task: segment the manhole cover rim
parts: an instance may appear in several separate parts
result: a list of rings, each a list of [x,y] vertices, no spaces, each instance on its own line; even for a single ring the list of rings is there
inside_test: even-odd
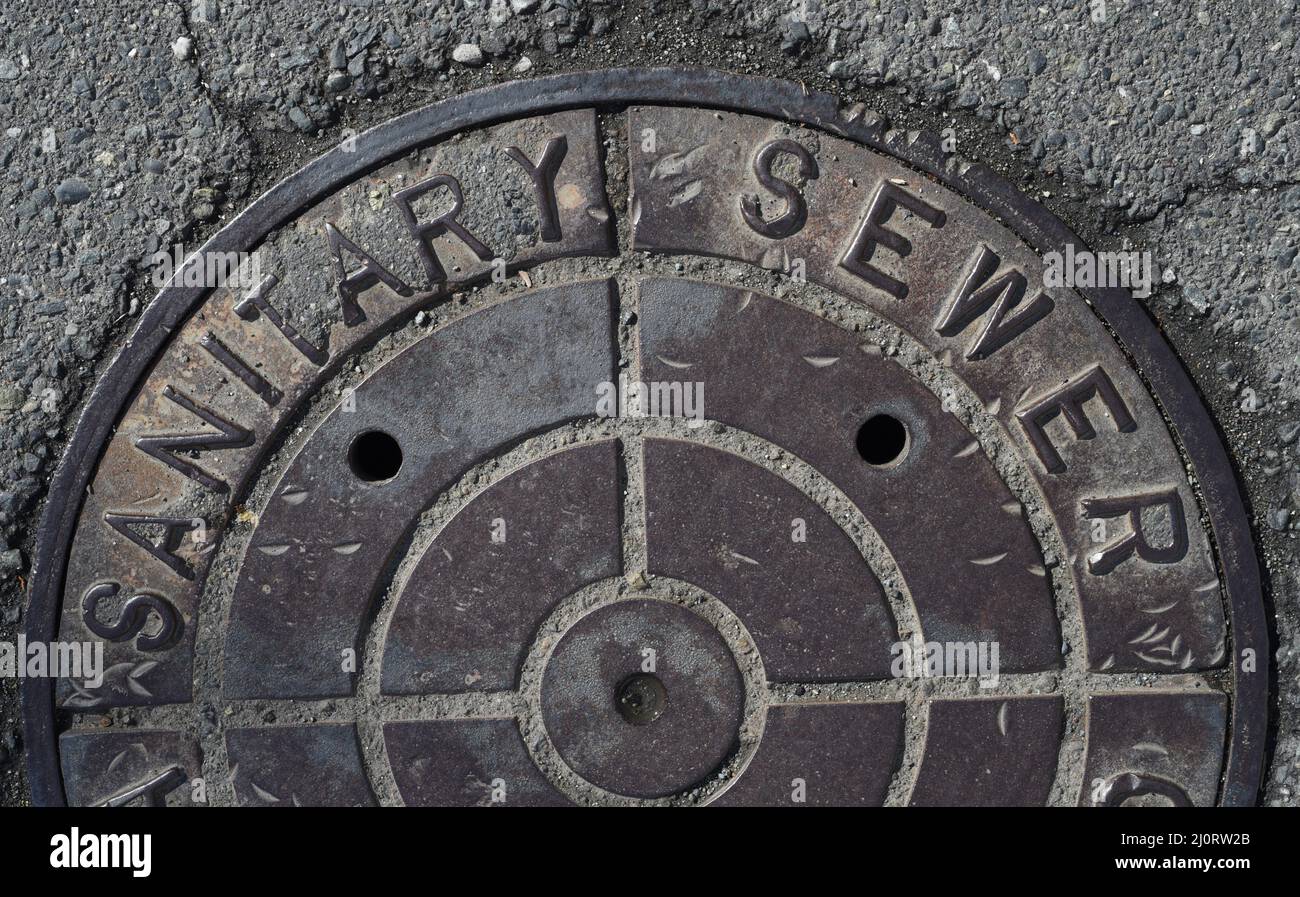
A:
[[[296,214],[365,173],[402,154],[459,132],[518,117],[581,107],[624,107],[637,104],[681,105],[747,113],[799,123],[847,139],[923,171],[991,215],[1038,253],[1086,247],[1064,222],[991,169],[942,152],[938,139],[928,133],[885,131],[869,110],[857,115],[832,94],[809,91],[793,82],[693,68],[615,68],[557,75],[487,87],[416,109],[375,127],[356,138],[354,152],[336,148],[316,158],[256,199],[199,250],[205,253],[248,251]],[[1134,361],[1169,420],[1183,453],[1190,460],[1211,525],[1229,600],[1229,619],[1234,654],[1248,648],[1267,660],[1270,656],[1258,559],[1239,486],[1217,429],[1183,365],[1146,313],[1126,289],[1078,288]],[[24,632],[29,641],[51,641],[55,634],[66,564],[84,493],[115,422],[152,361],[178,327],[208,297],[207,287],[167,286],[147,305],[135,330],[95,384],[51,484],[36,540]],[[1254,805],[1261,781],[1268,714],[1266,676],[1242,677],[1234,661],[1229,743],[1221,805]],[[60,806],[66,803],[57,753],[52,679],[28,678],[20,685],[29,783],[34,804]]]

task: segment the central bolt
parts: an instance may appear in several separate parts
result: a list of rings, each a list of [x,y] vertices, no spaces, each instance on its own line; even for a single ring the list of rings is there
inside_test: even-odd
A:
[[[660,717],[667,705],[667,692],[662,682],[653,674],[638,674],[630,677],[622,682],[616,691],[616,701],[619,712],[625,720],[633,725],[645,725]]]

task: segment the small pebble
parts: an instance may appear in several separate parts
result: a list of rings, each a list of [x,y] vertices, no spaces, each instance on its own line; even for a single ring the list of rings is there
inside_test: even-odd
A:
[[[77,178],[68,178],[55,188],[54,194],[59,203],[66,205],[75,205],[90,197],[90,191],[86,184]]]
[[[470,67],[477,67],[482,65],[484,61],[484,56],[482,51],[478,45],[469,43],[462,43],[455,48],[452,53],[453,60],[463,65]]]

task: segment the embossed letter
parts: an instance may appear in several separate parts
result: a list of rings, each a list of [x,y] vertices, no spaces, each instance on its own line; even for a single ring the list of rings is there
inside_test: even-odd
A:
[[[1013,318],[1006,317],[1023,299],[1027,282],[1023,274],[1015,269],[1010,269],[992,282],[987,282],[999,267],[1001,260],[989,247],[982,245],[977,249],[962,281],[935,327],[936,332],[945,337],[954,337],[987,311],[988,319],[978,334],[970,343],[965,356],[969,361],[988,357],[1047,315],[1055,304],[1046,293],[1041,292]]]
[[[1084,517],[1091,519],[1104,519],[1126,516],[1131,530],[1088,557],[1088,570],[1094,575],[1105,575],[1134,554],[1146,561],[1158,564],[1176,563],[1186,555],[1188,547],[1188,533],[1182,501],[1175,487],[1165,490],[1128,497],[1084,499],[1081,504]],[[1162,547],[1153,546],[1143,529],[1142,511],[1163,507],[1168,515],[1170,531],[1168,538],[1169,545]]]
[[[1050,473],[1058,474],[1066,469],[1066,464],[1042,428],[1058,414],[1063,414],[1078,439],[1085,440],[1094,438],[1097,434],[1083,408],[1084,403],[1095,396],[1099,398],[1111,413],[1117,429],[1123,433],[1136,429],[1136,423],[1110,379],[1100,365],[1095,365],[1056,391],[1016,412],[1016,416],[1045,468]]]
[[[799,162],[798,175],[805,180],[819,177],[819,169],[815,160],[806,148],[791,139],[780,139],[768,143],[758,150],[753,161],[754,173],[760,184],[785,201],[785,210],[782,215],[770,221],[763,220],[759,199],[754,196],[741,197],[741,213],[749,227],[762,236],[777,239],[789,237],[803,228],[807,218],[806,202],[796,186],[774,175],[772,169],[777,157],[782,154],[794,155]]]
[[[518,147],[509,147],[505,153],[521,166],[529,176],[533,183],[541,221],[540,235],[543,242],[559,242],[562,238],[555,187],[555,178],[568,150],[567,138],[563,135],[549,139],[539,162],[535,167]]]
[[[142,805],[152,807],[166,807],[166,795],[175,790],[187,781],[186,773],[180,766],[173,766],[164,772],[126,790],[105,801],[99,806],[108,807],[124,806],[139,798],[144,797]]]
[[[194,517],[162,517],[106,512],[104,518],[106,523],[167,566],[184,579],[193,580],[195,575],[189,564],[173,552],[181,545],[184,535],[194,528]],[[152,541],[133,528],[150,525],[163,526],[164,531],[160,539]]]
[[[253,433],[201,407],[168,385],[163,389],[163,396],[218,429],[219,433],[208,433],[177,435],[151,435],[138,438],[134,443],[137,448],[215,492],[224,493],[228,491],[228,484],[212,476],[187,459],[174,453],[218,449],[250,447],[254,441]]]
[[[902,258],[911,253],[912,243],[897,232],[886,228],[886,224],[900,205],[927,222],[931,228],[941,228],[947,219],[945,213],[916,196],[887,181],[882,181],[869,205],[867,213],[850,246],[840,262],[842,267],[897,299],[905,298],[908,290],[907,285],[869,264],[878,243]]]
[[[235,313],[244,321],[254,321],[264,315],[301,354],[316,366],[322,366],[329,360],[328,352],[318,348],[301,336],[297,330],[282,317],[266,298],[267,294],[278,284],[279,278],[274,275],[268,275],[241,300],[234,307]]]
[[[252,368],[211,332],[207,332],[199,342],[202,347],[268,405],[274,406],[282,399],[283,393]]]
[[[358,303],[358,295],[381,281],[400,296],[409,296],[415,291],[389,272],[372,256],[347,238],[331,223],[326,222],[325,229],[331,252],[333,269],[344,323],[350,327],[363,321],[367,318]],[[363,260],[362,268],[347,274],[342,254],[344,250]]]
[[[449,232],[453,234],[469,247],[481,261],[490,261],[494,254],[474,235],[456,220],[463,207],[463,193],[459,183],[452,175],[442,174],[425,180],[393,194],[393,198],[417,243],[417,247],[431,287],[444,282],[447,278],[445,270],[432,248],[431,240]],[[440,187],[444,187],[451,193],[452,207],[429,222],[419,223],[412,207],[413,200]]]
[[[166,598],[150,593],[136,593],[122,605],[117,622],[111,625],[102,623],[96,615],[100,602],[115,597],[120,590],[119,584],[105,582],[89,587],[82,599],[83,622],[93,634],[112,642],[123,642],[137,636],[136,649],[143,651],[153,651],[167,646],[180,631],[180,618],[174,606]],[[142,635],[151,613],[157,615],[160,625],[155,635]]]

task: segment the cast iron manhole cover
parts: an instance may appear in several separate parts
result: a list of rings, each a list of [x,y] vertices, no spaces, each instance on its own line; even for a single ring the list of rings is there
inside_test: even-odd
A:
[[[1048,285],[1045,254],[1083,252],[1065,226],[986,170],[961,161],[925,135],[885,132],[870,113],[786,84],[697,71],[633,70],[554,77],[464,95],[399,118],[322,157],[262,197],[212,240],[158,297],[96,390],[53,488],[34,581],[28,639],[105,640],[104,681],[25,682],[32,790],[39,803],[369,804],[756,803],[785,804],[1238,804],[1254,802],[1263,750],[1267,655],[1259,579],[1241,503],[1222,448],[1181,367],[1126,290]],[[195,269],[230,252],[256,253],[256,277],[212,287]]]

